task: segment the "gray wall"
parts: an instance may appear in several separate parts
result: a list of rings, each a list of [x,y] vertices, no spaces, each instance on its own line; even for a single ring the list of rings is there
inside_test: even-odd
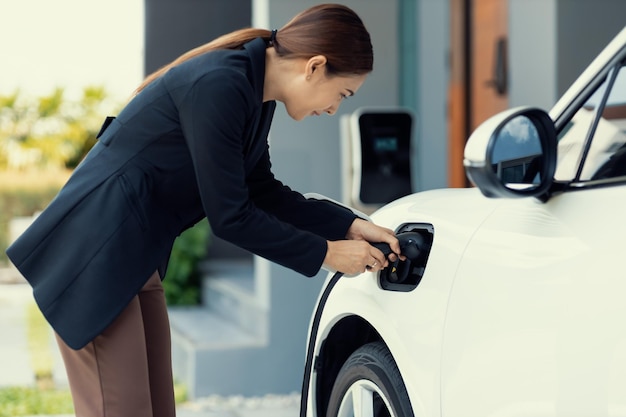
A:
[[[626,0],[509,0],[509,49],[511,89],[510,94],[510,106],[531,105],[549,109],[608,42],[624,27],[626,12]]]
[[[556,2],[552,0],[509,0],[509,68],[510,74],[509,106],[514,107],[524,105],[538,106],[548,110],[555,103],[557,90],[555,73],[557,44],[554,36],[556,17]]]
[[[188,50],[207,42],[221,35],[237,29],[250,26],[251,22],[251,0],[144,0],[145,14],[145,47],[144,66],[146,74],[151,73]]]
[[[626,24],[626,0],[558,0],[558,15],[556,36],[559,47],[557,53],[558,76],[557,81],[557,94],[561,95],[602,49]]]
[[[417,42],[417,74],[417,106],[415,110],[417,121],[415,140],[416,151],[413,163],[414,181],[418,191],[446,187],[448,183],[448,163],[447,94],[449,75],[448,55],[449,51],[449,1],[435,0],[417,0],[416,30]]]

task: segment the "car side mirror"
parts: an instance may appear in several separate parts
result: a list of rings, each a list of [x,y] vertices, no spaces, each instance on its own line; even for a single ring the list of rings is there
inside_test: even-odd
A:
[[[498,114],[484,122],[472,133],[465,147],[464,164],[468,178],[486,197],[516,197],[539,196],[546,193],[552,183],[556,165],[556,132],[554,124],[548,113],[540,109],[528,107],[512,109]]]

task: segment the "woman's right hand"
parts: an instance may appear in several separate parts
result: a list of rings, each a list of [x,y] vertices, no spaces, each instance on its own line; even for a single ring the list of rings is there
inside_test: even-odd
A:
[[[324,262],[324,266],[328,269],[341,272],[348,275],[355,275],[367,271],[375,272],[385,268],[389,263],[382,252],[365,240],[340,240],[338,241],[328,241],[328,248]]]

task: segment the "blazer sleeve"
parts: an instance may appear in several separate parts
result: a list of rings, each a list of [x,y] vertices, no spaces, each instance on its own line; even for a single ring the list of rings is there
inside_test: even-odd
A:
[[[178,100],[180,122],[192,158],[201,200],[213,233],[221,238],[272,261],[308,276],[314,276],[321,268],[327,249],[326,238],[281,220],[253,204],[246,181],[244,150],[244,141],[247,127],[260,105],[251,85],[245,75],[234,70],[218,69],[209,72],[197,80]]]
[[[336,240],[345,239],[348,230],[357,216],[351,211],[329,202],[314,200],[308,200],[301,194],[292,190],[273,176],[268,148],[263,155],[247,179],[251,198],[258,207],[274,215],[281,220],[289,223],[301,229],[309,231],[319,235],[328,240]]]

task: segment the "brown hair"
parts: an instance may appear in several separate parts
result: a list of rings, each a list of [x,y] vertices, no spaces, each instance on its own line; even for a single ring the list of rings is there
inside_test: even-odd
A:
[[[272,43],[278,55],[283,58],[309,58],[316,55],[324,55],[327,59],[326,69],[329,76],[344,75],[360,75],[370,73],[373,68],[373,51],[369,34],[360,18],[348,7],[336,4],[321,4],[305,10],[297,15],[276,33]],[[213,50],[222,49],[241,49],[245,43],[259,37],[269,42],[273,32],[266,29],[246,28],[229,33],[185,53],[170,63],[149,75],[134,92],[139,93],[151,82],[172,68],[190,59]]]

